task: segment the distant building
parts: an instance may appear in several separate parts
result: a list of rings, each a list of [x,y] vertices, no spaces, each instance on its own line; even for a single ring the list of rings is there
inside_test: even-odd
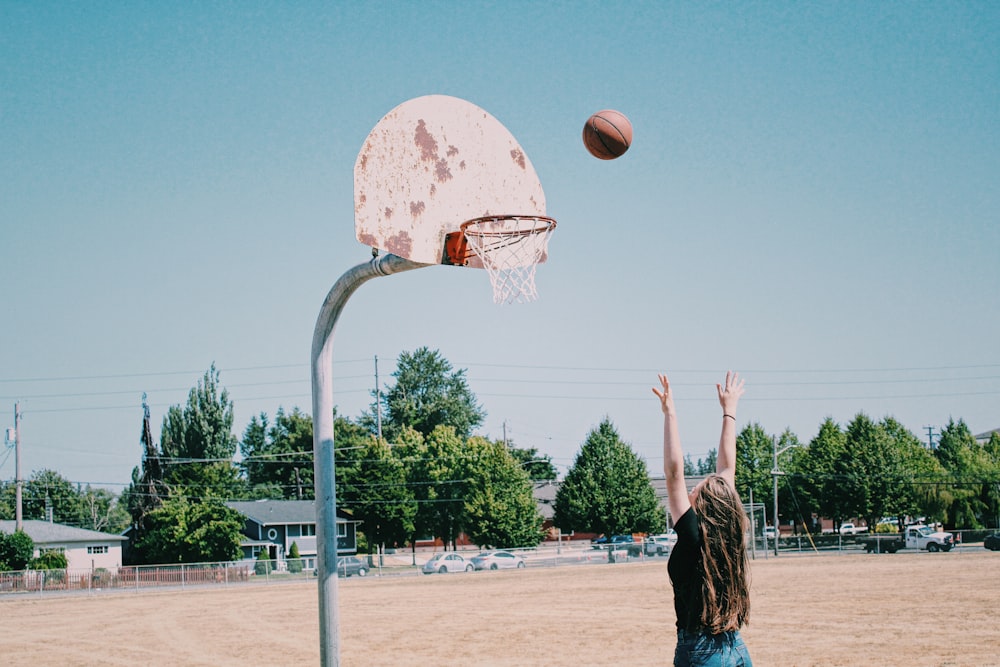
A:
[[[37,557],[46,552],[53,551],[61,552],[67,557],[68,569],[96,569],[101,568],[115,572],[122,564],[123,542],[127,541],[127,537],[62,525],[40,520],[23,520],[22,525],[23,531],[33,540],[35,549],[32,556]],[[11,520],[0,520],[0,532],[11,534],[16,530],[16,522]]]

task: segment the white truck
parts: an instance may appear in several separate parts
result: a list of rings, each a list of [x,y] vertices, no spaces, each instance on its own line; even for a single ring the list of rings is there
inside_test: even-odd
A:
[[[955,543],[951,533],[937,531],[925,525],[908,525],[902,533],[880,533],[865,535],[859,535],[856,540],[858,544],[863,545],[868,553],[894,553],[900,549],[909,548],[934,552],[940,551],[949,552]]]

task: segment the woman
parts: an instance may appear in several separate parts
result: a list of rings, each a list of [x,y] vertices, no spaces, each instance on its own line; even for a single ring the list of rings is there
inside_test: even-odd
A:
[[[685,484],[683,454],[680,443],[673,396],[667,376],[658,375],[663,389],[652,388],[659,398],[664,418],[664,467],[669,508],[678,538],[668,561],[668,572],[673,587],[678,639],[674,657],[674,667],[752,666],[751,659],[739,631],[749,618],[749,573],[745,538],[747,519],[735,485],[736,443],[736,410],[745,385],[736,373],[727,372],[725,386],[716,385],[723,416],[716,471],[696,486],[689,496]]]

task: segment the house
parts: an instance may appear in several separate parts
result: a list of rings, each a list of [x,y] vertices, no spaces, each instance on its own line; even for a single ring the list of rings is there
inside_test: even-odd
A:
[[[267,559],[276,561],[278,569],[283,569],[292,544],[296,544],[305,569],[315,569],[317,553],[316,532],[316,509],[314,500],[260,500],[256,501],[227,501],[226,506],[239,512],[245,517],[243,533],[247,538],[240,542],[244,560],[256,560],[262,551],[267,552]],[[338,508],[336,517],[338,555],[353,554],[357,552],[357,526],[360,522],[354,520],[351,514]]]
[[[41,520],[23,520],[22,529],[34,543],[34,558],[47,551],[57,551],[65,554],[69,569],[88,569],[95,570],[101,568],[115,572],[122,564],[123,542],[127,541],[127,537],[73,527]],[[16,529],[16,522],[12,520],[0,520],[0,532],[11,535]]]

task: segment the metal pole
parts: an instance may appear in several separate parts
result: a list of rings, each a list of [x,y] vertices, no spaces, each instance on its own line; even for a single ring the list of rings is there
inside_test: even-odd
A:
[[[774,552],[775,556],[778,556],[778,540],[780,532],[778,514],[778,465],[776,437],[772,435],[773,455],[773,470],[772,474],[773,482],[773,521],[775,525]]]
[[[16,488],[15,493],[15,531],[23,531],[22,491],[23,483],[21,472],[21,457],[20,453],[21,445],[20,427],[21,413],[19,406],[19,402],[15,402],[15,484]]]
[[[332,363],[333,332],[340,315],[349,298],[359,287],[370,279],[428,266],[389,254],[376,257],[347,271],[332,287],[320,311],[314,331],[311,354],[312,396],[314,435],[315,492],[317,520],[317,567],[319,607],[320,650],[322,667],[339,667],[340,663],[336,563],[337,554],[336,497],[333,418]]]

